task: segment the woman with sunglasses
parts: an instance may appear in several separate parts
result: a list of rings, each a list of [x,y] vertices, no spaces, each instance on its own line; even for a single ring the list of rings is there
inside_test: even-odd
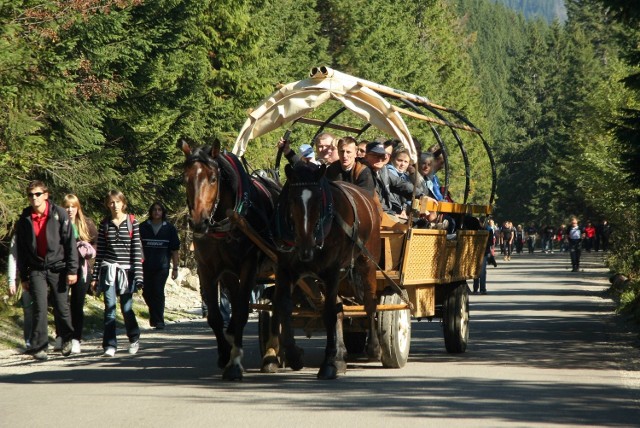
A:
[[[103,292],[105,305],[103,342],[104,356],[111,357],[115,355],[117,347],[116,330],[116,301],[119,295],[120,306],[129,342],[128,352],[132,355],[138,352],[140,331],[133,308],[133,292],[142,289],[143,282],[142,261],[142,249],[138,221],[126,212],[127,202],[123,193],[112,189],[105,198],[105,206],[110,210],[110,215],[101,224],[98,240],[96,260],[93,274],[92,287],[94,291]]]
[[[77,244],[79,261],[78,280],[76,284],[71,287],[70,300],[71,317],[74,330],[72,343],[71,354],[80,354],[84,319],[84,304],[90,281],[90,260],[95,259],[98,234],[97,229],[93,221],[84,215],[80,202],[77,196],[73,194],[68,194],[64,196],[63,205],[69,216]]]
[[[33,301],[33,330],[31,334],[31,348],[26,352],[39,360],[47,360],[48,336],[48,299],[52,300],[55,321],[62,340],[61,353],[66,356],[70,354],[73,331],[68,300],[68,288],[76,283],[79,263],[75,237],[66,211],[49,200],[48,187],[41,181],[31,181],[26,189],[30,206],[24,209],[18,221],[16,234],[17,254],[17,265],[23,290],[29,291]]]

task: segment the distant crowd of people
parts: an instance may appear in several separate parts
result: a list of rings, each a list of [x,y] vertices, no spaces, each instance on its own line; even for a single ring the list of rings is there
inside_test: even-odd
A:
[[[548,225],[536,226],[535,222],[531,222],[526,228],[521,223],[515,227],[510,220],[504,221],[500,227],[495,225],[491,228],[495,243],[499,248],[504,261],[510,261],[514,250],[516,254],[522,253],[526,247],[529,254],[533,254],[537,250],[550,255],[555,251],[570,253],[572,262],[572,271],[578,271],[580,255],[582,250],[589,252],[609,251],[612,229],[610,223],[605,219],[596,224],[589,220],[581,226],[576,216],[570,216],[569,225],[562,224],[558,227]]]
[[[24,336],[26,353],[38,360],[46,360],[48,356],[48,305],[53,306],[55,333],[54,351],[60,351],[64,356],[81,353],[84,322],[84,304],[88,292],[104,295],[104,313],[103,356],[112,358],[117,351],[116,328],[116,307],[119,302],[129,342],[128,354],[137,354],[139,347],[140,330],[133,308],[133,293],[140,290],[149,309],[150,325],[158,329],[164,328],[164,287],[170,272],[173,279],[178,278],[179,240],[177,230],[166,218],[167,212],[162,202],[154,202],[149,209],[148,219],[140,225],[135,217],[127,212],[127,200],[121,191],[113,190],[107,194],[104,203],[109,213],[98,226],[84,213],[77,195],[68,194],[63,198],[61,207],[54,203],[44,182],[36,180],[28,184],[26,194],[29,204],[19,217],[12,240],[8,267],[9,291],[14,296],[20,287],[24,319]]]

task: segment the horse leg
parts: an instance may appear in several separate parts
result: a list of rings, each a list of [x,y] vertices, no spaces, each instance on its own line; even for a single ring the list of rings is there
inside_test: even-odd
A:
[[[336,327],[336,344],[337,350],[335,362],[338,374],[345,374],[347,369],[346,357],[347,353],[346,347],[344,341],[344,335],[343,324],[344,316],[342,300],[338,296],[338,301],[336,309],[337,318]]]
[[[269,337],[265,346],[265,352],[262,361],[261,373],[277,373],[280,366],[280,357],[279,359],[280,347],[279,337],[280,331],[280,326],[278,312],[276,309],[272,299],[272,306],[274,309],[269,320]]]
[[[218,284],[214,275],[207,275],[199,269],[199,275],[204,298],[208,308],[207,322],[212,329],[216,337],[218,352],[218,359],[217,364],[219,368],[224,368],[227,364],[229,360],[231,347],[224,334],[224,322],[218,304],[218,299],[219,295],[218,288]]]
[[[337,340],[337,326],[338,316],[337,293],[338,271],[336,268],[334,272],[322,278],[325,284],[326,297],[325,304],[323,308],[323,319],[326,331],[327,340],[325,350],[325,356],[323,361],[317,374],[317,378],[324,380],[337,378],[339,369],[337,363],[338,359]],[[344,352],[341,359],[344,364]],[[335,302],[331,305],[329,302]]]
[[[249,303],[249,296],[251,289],[248,284],[255,282],[255,266],[244,265],[240,270],[242,273],[239,281],[234,277],[230,275],[225,279],[225,283],[230,294],[232,309],[232,314],[226,336],[227,340],[232,344],[229,361],[223,371],[223,380],[242,380],[244,369],[242,365],[243,349],[242,343],[243,339],[243,332],[248,319]]]
[[[286,269],[279,267],[276,276],[276,288],[274,296],[274,307],[277,312],[281,327],[280,340],[285,352],[285,359],[293,371],[301,370],[304,366],[302,349],[298,348],[295,343],[294,334],[292,324],[292,315],[293,303],[291,294],[294,283],[292,274]],[[278,328],[272,322],[272,333]]]
[[[381,349],[375,320],[375,316],[377,307],[377,287],[376,270],[370,261],[366,260],[366,269],[363,269],[362,278],[366,278],[364,294],[364,298],[365,310],[367,314],[368,322],[369,326],[368,330],[367,345],[366,351],[370,360],[379,361],[381,357]]]

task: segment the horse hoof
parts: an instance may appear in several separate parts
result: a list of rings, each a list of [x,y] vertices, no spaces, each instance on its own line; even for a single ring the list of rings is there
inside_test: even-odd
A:
[[[339,374],[345,374],[347,370],[347,363],[344,361],[336,361],[335,363],[336,369],[336,373]]]
[[[243,379],[243,372],[241,367],[237,365],[233,365],[225,368],[223,372],[223,380],[234,381],[239,381]]]
[[[372,346],[368,345],[367,348],[367,355],[370,361],[379,361],[381,358],[381,347],[379,346]]]
[[[328,364],[320,366],[320,369],[317,374],[317,379],[322,380],[327,380],[336,379],[338,374],[337,369],[334,365]]]
[[[286,352],[286,361],[288,366],[294,371],[298,371],[304,368],[304,364],[303,357],[304,353],[303,349],[296,347],[293,352],[290,351]]]
[[[263,373],[277,373],[279,368],[279,362],[277,357],[266,357],[263,362],[261,369],[262,374]]]
[[[230,358],[230,355],[222,356],[224,355],[219,355],[218,358],[217,362],[218,368],[222,369],[226,369],[225,368],[229,362]]]

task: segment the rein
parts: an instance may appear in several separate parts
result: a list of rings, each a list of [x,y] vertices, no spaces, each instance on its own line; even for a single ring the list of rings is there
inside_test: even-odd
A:
[[[352,195],[344,188],[336,183],[332,182],[331,184],[342,192],[349,201],[352,207],[354,215],[354,222],[353,226],[349,226],[341,216],[336,212],[335,217],[336,221],[345,233],[360,250],[376,267],[378,271],[382,272],[383,276],[389,281],[396,290],[401,299],[411,309],[413,309],[413,305],[405,296],[401,287],[387,274],[385,270],[381,268],[376,260],[372,256],[358,235],[358,228],[359,224],[357,208]],[[354,267],[354,257],[352,254],[351,269]]]

